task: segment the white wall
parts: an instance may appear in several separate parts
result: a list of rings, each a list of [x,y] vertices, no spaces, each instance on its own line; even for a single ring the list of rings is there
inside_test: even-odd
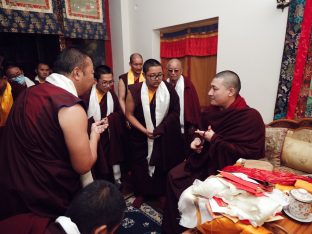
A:
[[[217,71],[231,69],[239,74],[242,82],[242,89],[241,93],[246,99],[249,105],[259,110],[264,119],[265,123],[272,122],[281,63],[286,26],[288,9],[282,10],[276,8],[276,0],[166,0],[110,0],[111,29],[114,71],[118,75],[128,70],[129,55],[134,52],[142,53],[144,59],[153,58],[159,59],[159,36],[158,29],[215,17],[219,17],[219,26]]]

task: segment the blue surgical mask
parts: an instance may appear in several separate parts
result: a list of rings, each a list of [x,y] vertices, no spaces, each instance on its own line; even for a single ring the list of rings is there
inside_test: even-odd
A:
[[[14,78],[12,78],[12,80],[22,85],[25,83],[25,76],[22,74]]]

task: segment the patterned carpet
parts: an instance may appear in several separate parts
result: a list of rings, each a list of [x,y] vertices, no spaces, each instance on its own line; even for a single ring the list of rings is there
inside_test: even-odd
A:
[[[125,216],[116,234],[161,234],[161,229],[162,215],[146,203],[143,203],[140,209],[134,208],[131,204],[135,198],[134,196],[130,196],[126,199],[127,209],[125,213]]]

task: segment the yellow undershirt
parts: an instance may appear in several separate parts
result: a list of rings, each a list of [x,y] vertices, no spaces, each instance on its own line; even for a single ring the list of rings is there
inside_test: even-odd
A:
[[[97,89],[96,88],[96,93],[98,100],[99,104],[100,103],[104,95],[105,94],[101,92]]]
[[[134,84],[136,80],[132,71],[130,70],[128,73],[127,77],[128,81],[128,85]],[[142,73],[141,71],[141,73],[138,79],[139,79],[139,82],[143,82],[145,79]]]
[[[156,90],[152,90],[148,89],[149,102],[150,104],[155,94]]]

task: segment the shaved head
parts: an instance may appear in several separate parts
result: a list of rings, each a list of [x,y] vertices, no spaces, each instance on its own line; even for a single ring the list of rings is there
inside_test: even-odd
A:
[[[181,61],[175,58],[174,59],[170,59],[167,64],[167,69],[170,65],[175,64],[181,68],[182,68],[182,65]]]
[[[223,79],[223,85],[227,88],[233,88],[235,89],[236,97],[239,93],[241,88],[241,84],[239,76],[234,72],[229,70],[225,70],[225,71],[220,72],[216,74],[215,78],[218,79],[220,78]]]
[[[171,84],[175,85],[181,76],[183,71],[182,66],[182,65],[181,61],[175,58],[170,60],[169,60],[166,67],[167,73],[167,78],[169,78]]]
[[[139,58],[139,59],[143,60],[143,58],[141,54],[137,53],[134,53],[130,55],[130,62],[129,60],[130,64],[132,64],[135,58]]]

